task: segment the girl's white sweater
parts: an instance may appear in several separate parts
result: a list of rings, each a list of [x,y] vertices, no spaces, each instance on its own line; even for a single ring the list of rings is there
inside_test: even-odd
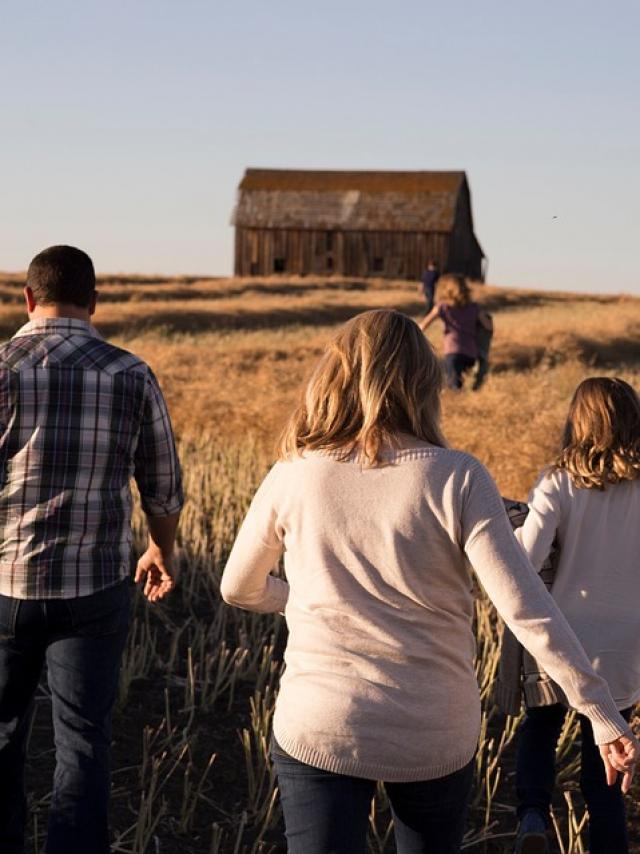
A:
[[[576,487],[565,470],[558,470],[542,474],[530,497],[530,511],[523,526],[516,534],[527,552],[535,569],[539,571],[557,534],[559,548],[559,558],[551,593],[585,650],[595,670],[607,680],[612,695],[619,709],[629,708],[640,699],[640,479],[608,486],[604,491]]]

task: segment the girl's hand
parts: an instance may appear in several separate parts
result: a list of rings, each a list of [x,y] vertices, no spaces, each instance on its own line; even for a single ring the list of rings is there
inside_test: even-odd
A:
[[[640,744],[633,735],[624,735],[611,742],[599,746],[599,751],[605,767],[606,776],[608,785],[614,785],[617,779],[618,772],[623,774],[621,789],[624,794],[629,791],[640,756]]]
[[[438,318],[439,314],[439,306],[437,303],[432,309],[418,324],[420,328],[423,332]]]

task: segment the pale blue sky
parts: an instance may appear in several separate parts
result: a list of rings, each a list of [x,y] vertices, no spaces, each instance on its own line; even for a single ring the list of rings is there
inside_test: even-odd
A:
[[[640,216],[639,121],[640,63],[640,5],[635,2],[477,0],[437,2],[410,0],[327,0],[323,3],[286,0],[232,2],[85,0],[0,0],[0,270],[23,270],[36,250],[63,241],[89,250],[99,271],[217,274],[231,273],[233,232],[229,222],[238,183],[246,166],[363,169],[466,169],[472,191],[477,234],[488,256],[490,281],[507,285],[640,293],[640,273],[636,259]]]

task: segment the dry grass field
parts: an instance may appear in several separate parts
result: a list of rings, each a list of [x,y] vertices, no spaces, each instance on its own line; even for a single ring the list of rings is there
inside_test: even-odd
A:
[[[242,613],[221,605],[218,594],[219,577],[235,531],[253,491],[273,457],[273,443],[304,379],[335,327],[359,311],[385,306],[419,317],[423,306],[414,284],[400,281],[185,279],[169,281],[114,276],[101,282],[96,326],[113,342],[136,351],[153,366],[165,390],[181,445],[188,499],[181,525],[181,586],[166,605],[150,608],[139,598],[125,661],[114,736],[113,852],[166,854],[234,854],[284,851],[276,792],[268,758],[268,733],[286,629],[279,618]],[[481,391],[444,394],[444,429],[451,445],[473,452],[490,468],[504,496],[525,498],[537,472],[552,456],[572,390],[581,379],[592,374],[616,374],[640,386],[640,299],[510,290],[486,286],[476,288],[476,297],[494,313],[496,327],[490,377]],[[502,852],[513,847],[513,720],[505,721],[492,705],[490,690],[497,660],[500,629],[488,604],[480,597],[477,610],[479,680],[483,697],[484,727],[477,759],[477,782],[464,850]],[[565,854],[587,851],[579,828],[584,813],[577,788],[575,728],[569,725],[561,743],[562,761],[555,809],[557,850]],[[30,759],[33,821],[29,851],[40,851],[52,763],[47,696],[44,686],[38,699]],[[0,332],[7,338],[23,321],[19,277],[0,277]],[[393,852],[388,810],[381,792],[371,818],[370,851]],[[634,816],[634,851],[640,852],[637,811]],[[431,340],[440,347],[440,329],[434,329]]]

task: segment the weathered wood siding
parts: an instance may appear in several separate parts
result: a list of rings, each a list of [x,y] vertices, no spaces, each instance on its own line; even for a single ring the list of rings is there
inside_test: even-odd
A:
[[[445,269],[450,255],[450,235],[446,233],[397,232],[385,231],[344,231],[336,230],[243,228],[237,226],[235,248],[235,274],[241,276],[285,274],[302,275],[306,274],[352,276],[372,276],[416,279],[420,277],[429,259],[434,259],[441,269]]]

